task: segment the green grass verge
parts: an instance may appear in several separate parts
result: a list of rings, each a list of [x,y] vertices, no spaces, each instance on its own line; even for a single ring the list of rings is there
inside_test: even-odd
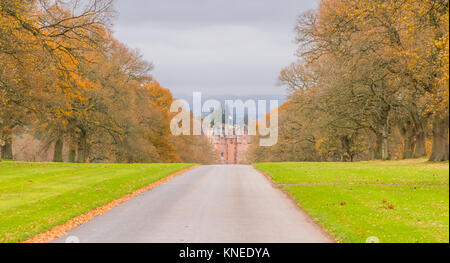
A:
[[[180,170],[193,166],[193,164],[88,164],[26,163],[3,161],[0,165],[0,242],[19,242],[62,223],[70,219],[132,192]]]
[[[389,243],[408,243],[449,242],[449,170],[448,163],[430,163],[423,159],[402,161],[381,161],[350,163],[258,163],[253,165],[258,169],[270,175],[276,183],[281,184],[307,213],[338,241],[343,242],[365,242],[368,237],[375,236],[379,238],[380,242]]]

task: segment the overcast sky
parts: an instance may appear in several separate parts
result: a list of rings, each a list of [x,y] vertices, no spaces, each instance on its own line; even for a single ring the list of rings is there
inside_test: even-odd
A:
[[[253,94],[285,94],[285,89],[275,86],[280,69],[293,61],[295,49],[293,29],[297,14],[317,7],[318,0],[158,0],[117,0],[115,5],[118,13],[114,28],[116,38],[130,47],[139,49],[147,60],[153,62],[154,66],[153,76],[165,87],[171,90],[176,96],[190,94],[194,91],[200,91],[211,95],[220,94],[248,95]]]

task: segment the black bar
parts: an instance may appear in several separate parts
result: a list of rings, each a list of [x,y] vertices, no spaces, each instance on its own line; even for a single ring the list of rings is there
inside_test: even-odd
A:
[[[389,260],[416,260],[426,256],[429,262],[433,258],[442,260],[444,252],[446,256],[450,244],[89,244],[0,244],[0,252],[6,263],[16,261],[6,260],[6,254],[11,254],[16,260],[23,260],[27,257],[43,259],[45,260],[49,255],[53,255],[52,259],[58,259],[58,263],[66,260],[84,262],[95,260],[108,261],[107,259],[126,262],[136,261],[141,262],[156,262],[197,263],[220,262],[238,263],[292,262],[313,263],[325,260],[341,260],[363,262],[378,262],[383,263]]]

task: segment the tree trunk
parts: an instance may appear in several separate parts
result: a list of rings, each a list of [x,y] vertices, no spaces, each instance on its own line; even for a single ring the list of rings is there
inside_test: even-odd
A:
[[[10,138],[8,138],[3,146],[1,146],[1,158],[4,159],[8,159],[12,160],[13,158],[12,143],[12,139]]]
[[[390,158],[389,153],[389,142],[388,138],[389,130],[388,125],[386,122],[383,126],[382,131],[382,139],[381,152],[381,156],[382,160],[387,160]]]
[[[413,158],[414,145],[414,141],[412,137],[408,135],[405,135],[404,138],[403,156],[403,159],[406,159]]]
[[[63,148],[63,140],[60,138],[59,137],[55,143],[54,150],[53,162],[63,162],[63,158],[62,154]]]
[[[382,133],[377,133],[376,136],[376,142],[373,157],[373,159],[377,159],[377,160],[382,158],[382,147],[383,137]]]
[[[415,147],[415,140],[413,128],[410,121],[408,120],[401,124],[400,128],[400,132],[403,138],[403,157],[401,158],[406,159],[413,158]]]
[[[448,161],[449,159],[449,118],[447,114],[445,117],[441,118],[439,116],[435,116],[433,122],[433,136],[432,153],[429,161]]]
[[[80,163],[84,163],[86,162],[87,154],[87,136],[86,131],[82,130],[80,134],[79,142],[78,145],[77,162]]]
[[[413,157],[416,158],[424,157],[427,155],[426,148],[426,139],[425,132],[422,130],[418,130],[415,136],[415,147]]]
[[[72,145],[70,145],[69,154],[69,155],[68,159],[69,163],[75,163],[76,159],[76,150],[74,146]]]
[[[351,154],[350,140],[352,140],[347,137],[349,136],[341,136],[340,138],[341,142],[341,146],[344,151],[344,153],[341,158],[342,160],[342,161],[346,162],[349,160],[351,160]]]
[[[417,105],[413,104],[411,109],[410,112],[411,126],[410,130],[413,134],[413,140],[414,138],[413,145],[414,143],[412,150],[413,148],[412,158],[418,158],[423,157],[427,155],[426,150],[426,146],[425,123],[426,121],[424,116],[418,111]]]

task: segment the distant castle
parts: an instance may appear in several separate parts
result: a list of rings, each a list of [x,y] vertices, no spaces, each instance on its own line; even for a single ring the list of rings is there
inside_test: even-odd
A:
[[[248,148],[251,143],[250,137],[248,135],[248,130],[246,125],[242,126],[236,125],[231,126],[226,124],[227,125],[223,125],[222,130],[219,135],[215,135],[213,129],[209,130],[207,136],[212,144],[214,145],[216,152],[216,162],[223,164],[247,164],[247,152]],[[225,132],[226,129],[230,129],[236,131],[231,135],[227,136]]]

